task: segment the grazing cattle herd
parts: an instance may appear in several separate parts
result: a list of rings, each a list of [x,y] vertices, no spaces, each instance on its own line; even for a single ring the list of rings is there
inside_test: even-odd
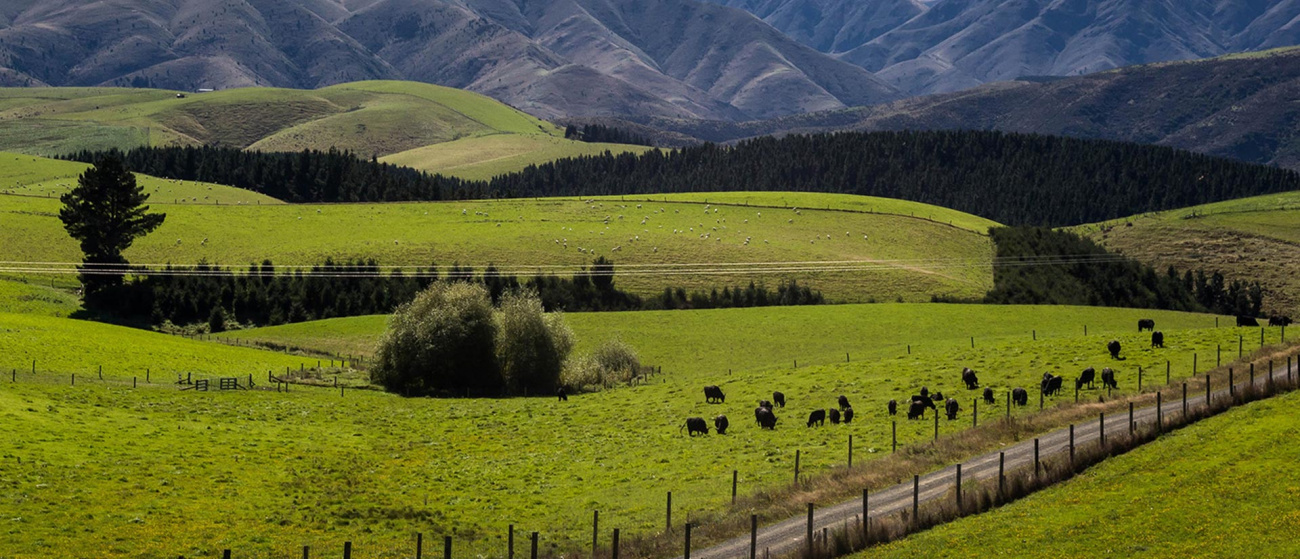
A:
[[[945,397],[941,391],[932,391],[923,385],[907,402],[906,414],[909,420],[923,419],[927,408],[938,413],[936,402],[944,403],[944,412],[949,420],[955,420],[961,409],[958,399]],[[828,418],[832,425],[852,423],[855,414],[848,397],[842,394],[836,398],[837,407],[811,410],[805,425],[810,428],[824,426]],[[754,412],[757,425],[762,429],[774,430],[778,420],[773,410],[786,407],[786,395],[779,391],[773,391],[771,401],[761,400]],[[1060,396],[1065,377],[1047,372],[1041,377],[1040,392],[1043,397]],[[1097,373],[1095,367],[1086,367],[1074,380],[1075,390],[1094,389]],[[1155,320],[1140,319],[1139,331],[1151,331],[1151,348],[1164,348],[1165,334],[1155,330]],[[691,435],[708,433],[708,424],[702,417],[688,418],[680,430],[685,430]],[[960,379],[967,390],[979,390],[980,382],[977,372],[965,366],[960,373]],[[725,404],[725,395],[718,385],[704,386],[705,402],[711,404]],[[1119,389],[1116,373],[1111,367],[1104,367],[1099,375],[1103,389]],[[1028,405],[1029,392],[1023,387],[1012,387],[1009,393],[1009,402],[1017,406]],[[717,415],[713,421],[717,434],[726,434],[729,424],[725,415]],[[1121,345],[1118,340],[1111,340],[1105,345],[1112,359],[1120,359]],[[996,404],[996,396],[993,387],[983,387],[982,398],[986,404]],[[886,404],[888,416],[897,416],[899,401],[891,399]],[[1291,319],[1284,317],[1271,317],[1269,325],[1287,325]],[[1238,325],[1258,325],[1252,317],[1238,317]],[[567,398],[562,388],[559,393],[561,401]]]

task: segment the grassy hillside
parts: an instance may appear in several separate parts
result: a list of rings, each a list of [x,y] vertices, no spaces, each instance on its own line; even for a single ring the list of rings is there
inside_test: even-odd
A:
[[[920,204],[836,195],[800,194],[790,196],[809,208],[863,206],[885,213],[782,209],[708,205],[700,201],[637,202],[613,197],[592,201],[557,199],[393,204],[319,205],[166,205],[165,193],[206,202],[208,197],[244,191],[166,182],[155,204],[169,215],[161,229],[137,242],[125,255],[138,264],[191,264],[201,261],[242,266],[268,258],[280,265],[314,265],[328,258],[376,258],[382,265],[428,266],[434,263],[500,267],[543,266],[565,275],[603,255],[621,265],[617,285],[642,294],[658,294],[666,285],[700,289],[764,282],[772,288],[784,278],[798,278],[836,301],[929,301],[932,295],[969,298],[980,297],[992,286],[992,245],[985,235],[937,221],[940,217],[977,229],[988,221]],[[0,229],[0,260],[27,262],[77,262],[81,255],[57,219],[58,199],[0,195],[0,211],[8,226]],[[71,179],[12,189],[21,192],[59,192]],[[777,198],[773,195],[718,195],[731,201]],[[849,262],[800,266],[799,271],[766,263]],[[515,269],[522,275],[531,275],[535,269]],[[936,221],[910,215],[936,215]],[[646,267],[634,274],[630,266]]]
[[[600,143],[587,143],[546,135],[501,134],[466,138],[413,149],[381,158],[384,162],[471,180],[488,180],[495,176],[561,158],[596,155],[608,152],[616,153],[629,152],[640,153],[651,149],[647,147]]]
[[[412,82],[372,81],[343,84],[312,91],[270,88],[244,88],[197,94],[188,92],[182,99],[173,91],[102,88],[0,88],[0,149],[36,155],[57,155],[85,149],[124,149],[144,145],[220,145],[268,151],[324,150],[333,147],[366,157],[390,155],[452,141],[483,136],[511,137],[513,153],[503,160],[498,152],[491,164],[481,161],[475,172],[485,172],[484,164],[502,172],[521,169],[529,164],[591,152],[592,147],[563,140],[561,129],[481,95],[462,90]],[[425,156],[414,161],[424,162],[423,169],[438,172],[444,170],[432,164],[438,159]],[[600,147],[618,152],[631,147],[611,145]]]
[[[23,314],[56,317],[65,317],[81,309],[81,299],[70,290],[62,289],[50,284],[40,284],[17,281],[0,281],[0,313]],[[60,284],[66,279],[58,278]]]
[[[859,559],[883,557],[908,558],[947,555],[955,548],[968,557],[996,556],[1010,552],[1019,557],[1076,557],[1101,555],[1161,557],[1295,556],[1300,550],[1300,542],[1291,536],[1300,524],[1294,501],[1300,493],[1300,448],[1278,442],[1291,439],[1300,431],[1300,417],[1292,412],[1300,402],[1300,395],[1290,394],[1245,406],[1171,434],[1126,455],[1110,459],[1077,478],[1000,509],[935,528],[890,545],[853,556]]]
[[[661,529],[663,492],[673,490],[675,520],[727,507],[732,469],[739,469],[742,493],[787,484],[796,450],[802,450],[801,471],[815,475],[841,463],[848,434],[854,434],[859,463],[887,454],[890,427],[883,404],[925,384],[968,401],[972,394],[958,388],[961,365],[979,369],[984,383],[999,390],[1034,383],[1045,369],[1072,375],[1085,366],[1118,365],[1121,386],[1132,391],[1136,367],[1156,368],[1173,359],[1175,378],[1190,374],[1190,353],[1236,341],[1236,329],[1194,329],[1212,323],[1209,316],[1162,314],[1156,318],[1168,335],[1168,349],[1148,350],[1140,333],[1064,336],[1085,315],[1049,309],[882,305],[877,308],[843,307],[870,316],[856,340],[872,357],[788,370],[785,357],[830,350],[830,345],[809,347],[808,327],[798,336],[758,338],[743,346],[730,345],[725,326],[755,333],[780,322],[784,316],[716,312],[651,314],[642,335],[621,331],[647,355],[664,365],[665,374],[642,386],[573,397],[562,406],[550,399],[405,399],[375,392],[299,388],[291,392],[199,393],[93,385],[36,384],[21,378],[0,388],[0,433],[22,460],[0,461],[0,476],[14,480],[12,491],[29,497],[12,502],[5,513],[24,520],[12,526],[7,540],[11,553],[128,556],[200,555],[228,547],[250,556],[283,555],[303,544],[330,549],[349,539],[363,556],[395,556],[399,547],[409,553],[409,533],[453,534],[465,554],[501,555],[507,526],[543,533],[543,542],[571,549],[588,541],[591,510],[600,510],[602,526],[622,528],[627,537]],[[74,331],[67,334],[6,336],[0,355],[24,356],[64,344],[77,350],[66,367],[92,367],[98,360],[130,360],[136,368],[151,360],[177,359],[201,344],[159,335],[112,341],[115,333]],[[801,422],[809,411],[832,405],[839,394],[846,394],[860,414],[853,424],[807,430]],[[790,397],[776,431],[759,431],[748,421],[754,402],[778,388]],[[691,438],[677,432],[684,417],[730,415],[734,430],[726,437]],[[928,439],[931,423],[899,421],[901,443]],[[1130,328],[1139,311],[1093,311],[1117,330]],[[726,404],[704,404],[700,386],[719,383],[729,396]],[[1126,344],[1126,361],[1116,364],[1106,355],[1103,343],[1113,335]],[[0,324],[15,322],[24,333],[57,320],[2,316]],[[570,318],[588,340],[613,328]],[[1036,324],[1062,335],[1033,340],[1020,328]],[[926,341],[906,354],[901,324]],[[676,337],[653,335],[674,316]],[[970,424],[964,419],[941,424],[946,433]],[[621,324],[634,323],[638,316],[601,315]],[[266,355],[252,350],[212,348],[257,358]],[[992,337],[989,324],[1007,327],[1003,337]],[[980,407],[986,421],[1005,411]],[[972,350],[964,335],[981,334]],[[195,365],[242,371],[243,366]],[[75,519],[76,534],[61,531]],[[695,356],[707,344],[719,349]],[[181,344],[152,354],[162,344]]]
[[[1265,311],[1300,317],[1300,281],[1289,265],[1300,261],[1300,191],[1279,194],[1248,198],[1139,216],[1076,228],[1078,232],[1106,246],[1154,265],[1159,269],[1172,265],[1181,270],[1202,268],[1210,272],[1217,270],[1229,279],[1258,280],[1267,291]]]
[[[78,177],[91,165],[7,152],[0,152],[0,195],[11,203],[0,203],[8,209],[20,211],[24,201],[18,197],[49,198],[49,202],[26,200],[33,205],[33,211],[46,211],[53,207],[53,213],[57,213],[58,197],[76,185]],[[269,205],[283,203],[273,198],[247,190],[221,185],[191,181],[179,181],[136,174],[137,181],[151,197],[149,202],[153,205],[186,204]]]

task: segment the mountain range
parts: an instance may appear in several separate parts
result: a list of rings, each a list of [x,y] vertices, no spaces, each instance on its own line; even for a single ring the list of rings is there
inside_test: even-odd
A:
[[[0,86],[139,86],[186,90],[259,85],[310,89],[359,80],[400,79],[475,90],[542,118],[617,116],[743,121],[885,103],[915,95],[961,91],[992,82],[1089,73],[1136,64],[1193,59],[1300,43],[1300,0],[775,0],[99,0],[7,0],[0,4]]]

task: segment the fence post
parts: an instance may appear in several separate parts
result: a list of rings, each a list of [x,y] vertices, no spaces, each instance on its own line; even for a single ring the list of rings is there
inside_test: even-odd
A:
[[[1070,463],[1072,467],[1074,463],[1075,448],[1075,444],[1074,425],[1070,423],[1069,428],[1069,447]]]
[[[794,472],[794,483],[797,485],[799,482],[799,473],[800,459],[801,453],[799,449],[796,449],[795,463]]]
[[[1243,355],[1244,341],[1244,336],[1239,334],[1239,357],[1240,359]]]
[[[978,426],[978,404],[979,398],[973,398],[973,403],[972,426],[973,428]]]
[[[1005,460],[1005,452],[1000,452],[999,460],[998,481],[998,498],[999,502],[1004,501],[1004,486],[1005,478],[1004,474]]]
[[[1229,367],[1228,372],[1229,379],[1228,380],[1230,397],[1235,397],[1235,390],[1234,373],[1233,368]]]
[[[75,373],[72,373],[71,376],[71,386],[75,386]]]
[[[1249,387],[1253,390],[1255,387],[1255,369],[1253,361],[1249,366],[1249,380],[1250,382]]]
[[[1216,367],[1221,366],[1221,344],[1216,344]]]
[[[666,519],[666,531],[671,532],[671,517],[672,493],[670,490],[667,494]]]
[[[231,550],[227,549],[222,551],[222,558],[225,559],[231,559]]]
[[[807,522],[806,533],[807,555],[809,559],[813,557],[814,542],[813,538],[814,530],[813,526],[814,522],[814,503],[807,503]]]
[[[1138,368],[1138,392],[1140,393],[1142,392],[1143,376],[1143,370],[1140,365]]]
[[[452,555],[452,536],[444,536],[444,559],[451,559]]]
[[[531,532],[531,559],[538,559],[538,532]]]
[[[751,527],[750,550],[750,559],[756,559],[757,541],[758,519],[757,514],[751,514]]]
[[[598,533],[599,511],[597,510],[593,512],[593,524],[592,547],[592,554],[593,558],[597,555],[598,547]]]
[[[1182,386],[1182,413],[1185,421],[1188,413],[1187,392],[1187,383],[1183,381]]]
[[[303,549],[302,559],[309,559],[310,551],[310,547],[305,545],[304,544]]]
[[[514,559],[514,525],[510,524],[508,527],[507,556],[507,559]]]
[[[892,424],[892,452],[896,453],[897,447],[897,421],[893,419]]]
[[[619,555],[619,542],[620,530],[617,528],[613,529],[611,546],[611,559],[618,559]]]
[[[1163,428],[1163,421],[1162,396],[1162,392],[1158,391],[1156,396],[1157,404],[1157,432],[1162,432]]]
[[[939,434],[939,414],[936,408],[934,415],[934,441],[938,442],[937,441]]]
[[[1040,446],[1039,444],[1040,440],[1036,437],[1034,440],[1034,454],[1035,476],[1036,477],[1040,476],[1040,455],[1039,450]]]
[[[1099,437],[1100,443],[1103,448],[1105,447],[1105,432],[1104,413],[1099,413]]]
[[[848,438],[848,467],[852,469],[853,455],[853,436],[851,433]]]
[[[863,529],[863,535],[867,535],[867,528],[869,521],[869,496],[868,489],[864,488],[862,492],[862,507]]]
[[[962,464],[958,463],[956,466],[955,489],[956,499],[956,503],[959,513],[963,510],[962,491],[961,485],[962,479]]]
[[[732,495],[732,504],[734,505],[736,501],[737,497],[738,474],[738,470],[733,470],[733,479],[731,497]]]
[[[1044,392],[1040,385],[1040,409],[1041,411],[1044,407]]]
[[[1129,401],[1129,427],[1130,435],[1133,435],[1135,431],[1134,408],[1134,403]]]
[[[1206,391],[1206,400],[1205,405],[1208,411],[1210,407],[1211,403],[1211,379],[1209,374],[1207,374],[1205,379]]]
[[[914,481],[912,505],[912,521],[913,525],[917,525],[919,522],[919,475],[914,475]]]
[[[345,541],[344,546],[343,559],[351,559],[352,547],[352,542],[348,541]]]

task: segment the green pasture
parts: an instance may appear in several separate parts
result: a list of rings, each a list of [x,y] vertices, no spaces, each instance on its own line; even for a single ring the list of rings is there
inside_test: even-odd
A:
[[[77,185],[78,178],[91,165],[12,153],[0,152],[0,201],[1,211],[20,213],[40,213],[55,217],[55,223],[60,205],[58,197]],[[149,203],[166,212],[161,206],[178,204],[217,205],[248,205],[283,204],[277,199],[248,190],[210,183],[164,179],[136,173],[138,183],[150,196]],[[30,198],[44,198],[47,200],[30,200]],[[30,203],[32,207],[25,207],[24,203]]]
[[[1300,554],[1300,542],[1293,536],[1300,528],[1300,510],[1295,505],[1300,495],[1300,449],[1290,443],[1300,432],[1300,417],[1293,411],[1300,402],[1300,395],[1292,394],[1253,403],[1175,432],[1128,454],[1107,460],[1078,477],[991,512],[959,520],[854,556],[860,558],[953,556],[982,557],[1007,555],[1048,558],[1100,556],[1133,557],[1291,557]]]
[[[19,314],[58,317],[65,317],[81,309],[81,299],[70,290],[46,283],[33,283],[38,281],[48,282],[48,278],[39,278],[29,282],[0,280],[0,313]],[[56,278],[58,283],[66,282],[66,278]]]
[[[381,161],[388,163],[470,180],[487,180],[499,175],[522,170],[531,165],[538,165],[562,158],[599,155],[609,152],[617,154],[626,152],[641,153],[651,148],[616,144],[580,142],[550,135],[536,134],[499,134],[466,138],[421,147],[383,157]]]
[[[156,232],[135,242],[125,255],[135,264],[193,264],[201,261],[242,267],[269,258],[279,265],[311,265],[334,259],[375,258],[381,265],[415,267],[469,265],[481,271],[490,264],[523,277],[545,272],[567,277],[602,254],[618,264],[616,285],[649,296],[669,286],[698,290],[745,286],[753,280],[773,288],[784,279],[795,279],[823,292],[831,302],[928,301],[932,295],[978,299],[992,287],[992,242],[984,235],[909,214],[935,211],[931,206],[880,200],[893,214],[717,205],[700,202],[635,202],[630,200],[526,199],[487,201],[374,204],[281,205],[246,191],[202,184],[146,180],[158,194],[150,201],[169,216]],[[0,212],[7,225],[0,229],[0,260],[24,262],[78,262],[81,257],[77,244],[66,235],[57,217],[60,206],[57,195],[76,181],[68,178],[8,189],[34,196],[0,196]],[[827,204],[848,204],[848,198],[828,194]],[[797,199],[815,204],[819,195],[800,194]],[[166,205],[188,197],[189,204]]]
[[[372,391],[298,387],[293,392],[183,392],[161,386],[134,390],[120,384],[38,382],[26,380],[0,385],[0,432],[8,442],[0,476],[10,481],[6,514],[24,519],[8,526],[7,539],[18,556],[101,554],[111,556],[208,556],[225,547],[253,557],[282,553],[307,543],[317,550],[351,540],[369,556],[395,557],[408,552],[411,533],[455,534],[458,549],[470,555],[502,553],[507,524],[543,534],[543,541],[569,551],[587,542],[591,510],[601,510],[602,525],[641,535],[661,530],[663,495],[673,490],[676,519],[727,507],[732,469],[739,469],[742,493],[789,483],[795,450],[802,452],[802,471],[814,476],[843,463],[848,433],[854,435],[860,465],[888,452],[890,423],[883,410],[888,399],[904,399],[924,384],[963,401],[962,419],[942,422],[943,433],[968,427],[972,393],[960,388],[959,371],[969,365],[1001,395],[1012,386],[1034,386],[1044,370],[1071,377],[1086,366],[1115,366],[1124,392],[1135,390],[1136,367],[1159,371],[1172,360],[1174,380],[1191,374],[1191,354],[1212,355],[1217,344],[1236,344],[1238,330],[1212,327],[1212,316],[1114,311],[1106,325],[1090,327],[1090,336],[1069,333],[1088,316],[1045,308],[1003,308],[889,305],[872,315],[870,305],[855,308],[881,322],[856,332],[864,355],[851,361],[787,367],[784,360],[830,348],[807,343],[833,333],[834,324],[788,336],[743,340],[717,328],[686,334],[695,325],[751,321],[754,333],[786,317],[686,312],[662,314],[680,318],[677,337],[656,336],[656,328],[604,332],[586,316],[569,316],[586,349],[603,336],[622,335],[665,372],[645,385],[571,397],[564,405],[548,397],[509,399],[406,399]],[[132,363],[132,368],[105,367],[105,375],[135,376],[129,369],[168,359],[205,358],[182,366],[235,371],[284,366],[285,356],[97,325],[70,325],[59,319],[0,315],[0,329],[7,329],[0,355],[51,360],[50,370],[89,370],[101,361]],[[802,424],[810,410],[832,406],[841,393],[852,401],[859,415],[852,424],[809,429]],[[776,431],[759,431],[750,420],[754,403],[777,389],[788,394]],[[684,417],[728,414],[734,429],[726,436],[688,437],[678,431]],[[1134,322],[1153,314],[1169,340],[1165,350],[1150,350]],[[927,441],[934,426],[928,421],[898,421],[901,444]],[[916,322],[916,337],[934,341],[905,350],[907,318],[888,319],[929,308],[936,314]],[[728,395],[727,404],[705,405],[701,386],[719,384]],[[1112,337],[1124,342],[1126,361],[1111,361],[1103,346]],[[1024,327],[1041,322],[1050,334],[1033,341]],[[988,421],[1006,412],[1000,405],[979,410]],[[696,356],[706,342],[723,349]],[[1073,400],[1067,396],[1048,400],[1049,407]],[[966,334],[980,333],[971,349]],[[1085,391],[1085,400],[1104,393]]]
[[[1293,273],[1289,264],[1300,261],[1300,192],[1287,192],[1136,216],[1102,223],[1079,226],[1075,230],[1109,248],[1163,268],[1172,265],[1180,270],[1203,269],[1208,273],[1218,270],[1230,280],[1259,281],[1266,291],[1266,311],[1300,317],[1300,279]]]

